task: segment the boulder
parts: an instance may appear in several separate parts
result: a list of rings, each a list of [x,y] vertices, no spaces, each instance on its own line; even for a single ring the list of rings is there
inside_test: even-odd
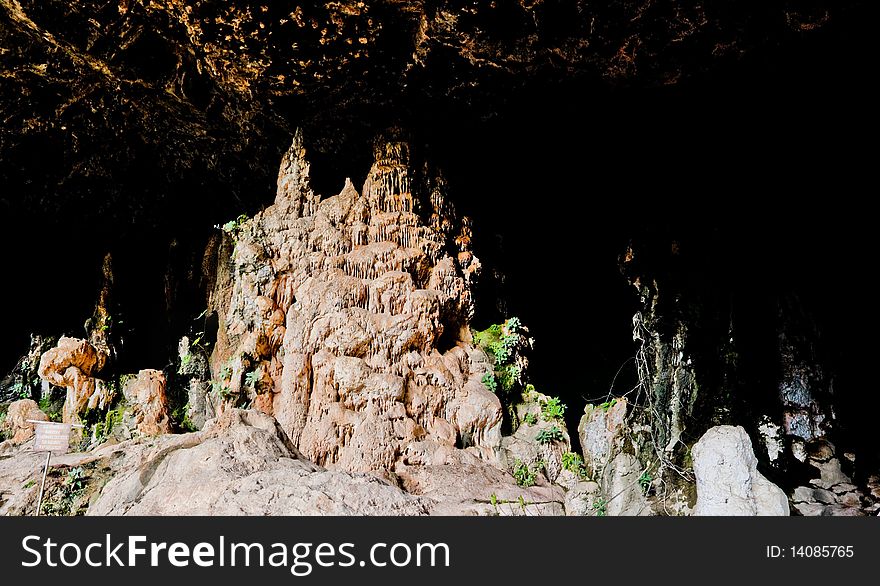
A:
[[[80,414],[87,409],[106,408],[113,400],[113,388],[94,376],[104,367],[108,357],[106,352],[98,349],[86,340],[62,336],[54,348],[47,351],[41,356],[38,371],[40,378],[53,385],[67,389],[67,394],[63,409],[63,422],[78,423]]]
[[[9,406],[0,431],[3,431],[10,441],[14,444],[20,444],[25,442],[33,437],[35,432],[35,425],[27,420],[48,421],[48,416],[40,410],[38,404],[34,401],[30,399],[24,399],[13,402]]]
[[[710,428],[693,447],[692,452],[696,480],[697,500],[693,515],[698,516],[786,516],[790,514],[788,500],[784,492],[757,471],[757,461],[750,438],[742,427],[725,425]]]
[[[639,482],[642,471],[641,465],[636,457],[626,452],[619,452],[604,469],[602,485],[606,514],[610,516],[650,516],[652,512]]]
[[[137,376],[126,383],[123,389],[123,393],[130,408],[130,415],[132,419],[132,427],[137,429],[142,434],[152,436],[171,433],[171,429],[167,398],[165,393],[166,383],[165,375],[161,371],[149,369],[139,371]]]
[[[606,407],[587,404],[578,426],[578,433],[583,452],[584,460],[589,475],[594,476],[598,475],[614,457],[620,440],[627,430],[626,423],[626,417],[628,404],[625,398],[618,398]]]

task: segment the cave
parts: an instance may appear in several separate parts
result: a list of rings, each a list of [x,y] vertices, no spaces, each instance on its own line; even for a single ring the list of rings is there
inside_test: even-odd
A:
[[[340,193],[348,179],[360,190],[370,174],[373,141],[390,129],[403,134],[417,156],[439,169],[456,212],[473,220],[473,251],[482,263],[471,324],[480,330],[516,315],[535,342],[528,355],[529,379],[541,392],[563,399],[568,429],[577,430],[585,406],[628,396],[640,385],[632,316],[644,314],[659,342],[673,344],[685,327],[683,354],[693,363],[695,395],[678,440],[688,450],[712,424],[742,425],[753,438],[761,472],[788,492],[818,474],[789,455],[776,461],[760,443],[762,416],[784,412],[784,386],[794,379],[811,386],[824,429],[853,483],[863,485],[880,472],[880,443],[870,420],[874,405],[868,374],[874,319],[868,303],[873,220],[860,203],[871,178],[871,152],[861,146],[876,127],[867,19],[860,18],[864,2],[845,2],[826,23],[810,11],[783,33],[773,8],[746,18],[736,2],[709,16],[715,31],[677,46],[653,20],[640,30],[648,55],[634,74],[605,50],[627,31],[606,28],[595,57],[557,63],[545,55],[525,69],[485,71],[456,51],[454,41],[440,42],[414,67],[401,48],[412,45],[411,23],[395,28],[393,7],[378,8],[336,32],[362,37],[371,52],[361,66],[344,60],[344,49],[309,49],[314,39],[304,38],[302,93],[286,93],[259,84],[287,74],[279,47],[253,31],[238,58],[243,65],[256,54],[275,60],[247,92],[237,92],[237,69],[189,46],[175,14],[138,7],[128,15],[106,15],[88,2],[76,2],[66,18],[106,18],[125,31],[119,46],[61,24],[60,17],[22,3],[29,18],[66,39],[75,54],[99,55],[125,82],[119,91],[99,83],[87,92],[73,76],[82,63],[66,57],[48,82],[21,76],[0,93],[8,124],[0,136],[0,209],[6,222],[0,241],[6,263],[6,334],[0,342],[0,373],[12,372],[34,335],[85,337],[105,278],[101,264],[110,255],[115,344],[111,373],[163,370],[174,380],[181,336],[217,341],[218,315],[204,315],[224,255],[221,227],[241,214],[251,217],[273,205],[278,165],[299,128],[309,154],[311,187],[322,200]],[[458,25],[501,55],[532,55],[522,39],[535,35],[548,47],[578,39],[582,2],[543,2],[534,22],[520,3],[500,2],[490,14],[467,10]],[[14,58],[37,63],[43,50],[4,5],[2,41],[28,37]],[[704,44],[738,29],[735,57]],[[455,438],[458,450],[474,444],[469,431]],[[56,104],[69,91],[79,96],[61,111]],[[3,56],[2,69],[18,71],[12,57]],[[577,432],[570,434],[573,452],[581,450]],[[455,344],[452,338],[440,342],[443,353]],[[221,33],[205,26],[204,38]],[[406,70],[402,88],[396,72]]]

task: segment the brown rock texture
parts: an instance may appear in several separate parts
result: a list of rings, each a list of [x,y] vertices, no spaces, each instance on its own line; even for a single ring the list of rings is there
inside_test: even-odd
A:
[[[35,401],[28,399],[12,402],[8,408],[1,430],[8,436],[10,441],[14,444],[21,444],[33,437],[35,425],[27,420],[45,421],[49,420],[48,416],[40,410],[38,405]]]
[[[459,222],[445,196],[442,178],[413,164],[407,142],[395,140],[376,142],[375,162],[361,191],[348,181],[340,194],[323,200],[309,186],[309,167],[299,134],[282,163],[275,204],[232,230],[235,243],[230,276],[215,295],[220,304],[221,332],[213,358],[222,394],[240,400],[246,396],[255,407],[274,415],[304,455],[319,465],[353,471],[387,471],[405,463],[430,464],[461,447],[482,460],[494,461],[500,438],[502,410],[498,399],[479,380],[487,368],[484,354],[470,346],[467,326],[472,313],[471,279],[481,266],[469,249],[469,225],[465,218]]]
[[[118,443],[109,443],[87,453],[68,453],[52,458],[50,484],[66,477],[71,468],[83,469],[85,486],[82,511],[89,515],[458,515],[488,514],[509,515],[545,515],[562,514],[562,488],[541,483],[531,488],[517,487],[509,475],[483,464],[462,450],[460,466],[422,466],[400,487],[369,474],[327,470],[305,459],[272,417],[253,410],[228,409],[201,432],[136,438]],[[4,442],[0,459],[0,515],[32,514],[35,509],[43,456],[25,447]]]
[[[168,403],[165,391],[166,387],[166,377],[161,371],[149,369],[140,370],[136,378],[129,380],[123,389],[123,393],[130,406],[130,411],[134,426],[141,434],[153,436],[172,432],[168,410]]]
[[[94,376],[104,367],[108,356],[85,340],[67,337],[62,337],[55,348],[50,349],[41,356],[38,373],[41,378],[53,385],[68,389],[63,411],[63,422],[77,422],[81,413],[86,409],[105,408],[112,402],[114,391],[106,382]]]

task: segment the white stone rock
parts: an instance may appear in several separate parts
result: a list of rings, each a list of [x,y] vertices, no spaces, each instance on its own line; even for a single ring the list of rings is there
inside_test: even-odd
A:
[[[790,514],[788,500],[784,492],[757,471],[757,462],[750,439],[742,427],[726,426],[716,426],[707,431],[692,449],[697,489],[697,501],[694,511],[694,516],[786,516]]]

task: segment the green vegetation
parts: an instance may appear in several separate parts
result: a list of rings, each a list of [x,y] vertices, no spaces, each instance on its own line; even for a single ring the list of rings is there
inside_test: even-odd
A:
[[[643,471],[638,480],[640,486],[644,494],[647,494],[653,481],[653,477],[648,470]]]
[[[617,399],[615,398],[603,403],[599,405],[599,409],[600,408],[606,413],[617,403]]]
[[[605,499],[600,497],[594,502],[593,507],[596,512],[596,516],[603,517],[607,515],[607,503]]]
[[[232,396],[232,392],[230,386],[221,381],[211,380],[209,382],[212,388],[212,392],[222,398],[226,399]]]
[[[523,418],[523,423],[532,426],[537,424],[538,418],[536,414],[532,413],[526,413]]]
[[[191,363],[193,359],[192,353],[188,353],[180,357],[180,366],[178,370],[178,374],[183,374],[187,368]]]
[[[21,381],[17,381],[12,387],[13,390],[20,399],[31,399],[31,390],[29,386],[25,384]]]
[[[227,222],[221,226],[221,230],[230,235],[236,243],[237,241],[243,225],[249,218],[246,214],[241,214],[235,219]]]
[[[507,394],[511,393],[520,383],[521,371],[514,361],[517,347],[521,337],[518,333],[521,327],[519,318],[511,317],[502,324],[491,324],[487,329],[473,333],[474,344],[483,349],[492,360],[493,364],[493,372],[485,374],[482,380],[483,384],[495,394],[500,389]]]
[[[24,489],[28,489],[34,487],[36,484],[36,480],[32,479],[25,483],[22,488]]]
[[[509,364],[496,369],[495,373],[497,378],[497,380],[503,390],[508,393],[513,390],[519,379],[521,372],[520,368],[515,365]]]
[[[245,383],[248,388],[252,389],[255,393],[259,393],[261,389],[260,388],[262,381],[262,374],[255,370],[249,372],[245,374]]]
[[[64,400],[59,398],[55,398],[54,393],[50,392],[50,393],[40,398],[39,405],[40,410],[48,416],[50,421],[56,422],[60,422],[62,417],[62,412]]]
[[[565,452],[562,457],[562,464],[563,468],[576,474],[579,478],[583,479],[587,477],[587,470],[585,464],[581,455],[573,452]]]
[[[68,470],[61,485],[41,504],[41,514],[51,516],[63,516],[75,514],[79,512],[78,502],[85,491],[87,484],[88,477],[83,467],[73,467]]]
[[[517,459],[515,462],[513,475],[517,485],[522,487],[527,488],[535,485],[537,478],[537,471],[531,468],[521,460]],[[540,471],[540,466],[536,468]]]
[[[564,440],[563,432],[555,425],[549,428],[541,430],[536,437],[536,441],[541,444],[548,444]]]
[[[125,404],[119,404],[106,412],[103,421],[96,422],[92,427],[92,434],[96,444],[102,443],[111,437],[113,430],[122,424]]]
[[[171,414],[171,418],[175,421],[184,432],[194,432],[199,430],[189,417],[190,409],[190,403],[185,404],[181,405],[174,409]]]
[[[195,338],[190,341],[187,352],[180,357],[180,364],[178,368],[178,374],[186,374],[196,355],[209,356],[210,344],[203,339],[205,335],[204,331],[195,332]],[[202,320],[207,313],[207,308],[200,315],[196,317],[194,321]]]
[[[558,397],[551,397],[542,403],[541,409],[543,420],[548,421],[562,420],[567,407],[562,403]]]

